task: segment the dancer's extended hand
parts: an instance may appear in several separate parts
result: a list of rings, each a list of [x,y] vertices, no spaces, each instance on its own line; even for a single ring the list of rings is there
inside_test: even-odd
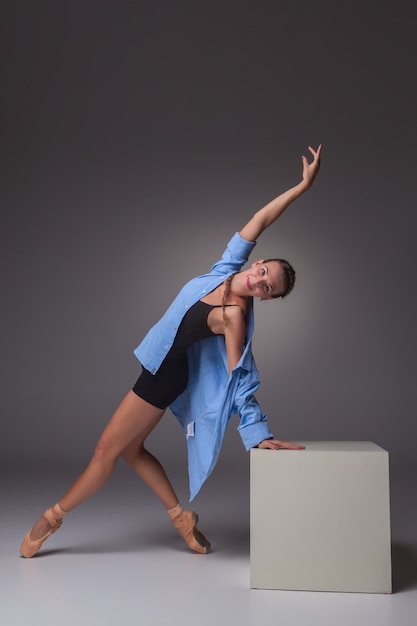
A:
[[[309,189],[313,183],[315,178],[316,177],[320,167],[320,156],[322,148],[322,144],[321,143],[315,151],[311,146],[307,147],[313,156],[313,161],[309,164],[307,157],[303,155],[302,157],[303,167],[303,181],[305,184],[307,189]]]
[[[305,449],[305,446],[295,444],[288,442],[283,441],[274,439],[267,439],[258,444],[257,448],[277,450],[281,449],[296,450],[301,450]]]

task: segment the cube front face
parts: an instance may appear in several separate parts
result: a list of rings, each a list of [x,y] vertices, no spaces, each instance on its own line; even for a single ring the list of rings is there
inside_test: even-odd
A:
[[[297,451],[252,449],[250,455],[251,472],[250,537],[250,568],[252,588],[271,589],[379,593],[391,593],[391,557],[388,453],[371,442],[303,442],[307,450]]]

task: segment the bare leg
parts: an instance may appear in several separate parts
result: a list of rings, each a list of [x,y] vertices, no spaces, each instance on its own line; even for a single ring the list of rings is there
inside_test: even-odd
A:
[[[151,488],[159,497],[167,509],[167,512],[174,526],[192,550],[200,553],[205,554],[210,550],[210,543],[202,533],[197,529],[198,515],[192,511],[183,510],[173,489],[159,461],[144,448],[143,443],[140,438],[128,445],[122,454],[122,457],[127,463]]]
[[[160,462],[144,447],[142,438],[140,436],[126,447],[121,456],[126,462],[143,480],[154,492],[161,500],[167,510],[175,507],[178,503],[178,499],[168,478]]]

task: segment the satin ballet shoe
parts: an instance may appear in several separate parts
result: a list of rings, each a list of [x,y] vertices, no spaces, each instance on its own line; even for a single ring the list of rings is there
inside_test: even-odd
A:
[[[184,510],[171,521],[175,527],[186,542],[191,550],[195,551],[201,554],[206,554],[210,549],[210,543],[196,527],[199,517],[194,511]]]
[[[26,558],[30,558],[38,552],[45,540],[58,530],[62,524],[62,517],[57,518],[53,511],[54,508],[64,515],[64,511],[57,505],[55,505],[51,508],[46,510],[43,515],[51,526],[51,529],[44,534],[40,539],[32,540],[30,537],[31,530],[26,534],[20,548],[21,555]]]

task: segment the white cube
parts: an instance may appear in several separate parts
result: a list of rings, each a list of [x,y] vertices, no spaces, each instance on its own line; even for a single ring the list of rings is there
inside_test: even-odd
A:
[[[250,583],[251,588],[270,589],[378,593],[392,593],[388,452],[372,442],[321,442],[299,442],[307,447],[302,451],[252,449],[250,453]]]

